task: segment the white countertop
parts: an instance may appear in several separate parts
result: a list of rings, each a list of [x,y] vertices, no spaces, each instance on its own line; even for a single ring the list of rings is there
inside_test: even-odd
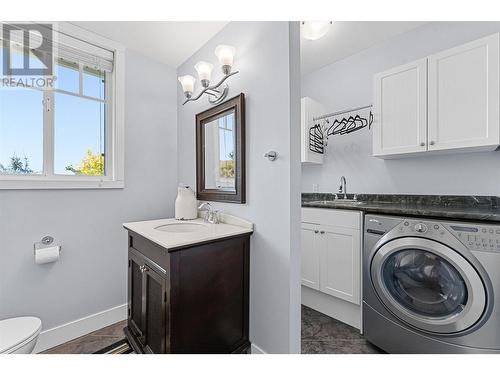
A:
[[[180,221],[172,218],[124,223],[123,226],[127,229],[132,231],[167,249],[171,249],[179,247],[232,236],[253,232],[253,224],[243,219],[227,214],[221,214],[221,223],[217,224],[211,224],[200,218],[187,221]],[[190,223],[201,224],[207,229],[199,232],[164,232],[154,228],[171,223]]]

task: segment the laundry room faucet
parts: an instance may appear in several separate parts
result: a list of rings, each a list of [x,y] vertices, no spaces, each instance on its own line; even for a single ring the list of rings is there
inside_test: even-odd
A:
[[[339,193],[343,193],[344,195],[344,199],[347,199],[347,184],[345,176],[343,176],[340,178],[340,182]]]

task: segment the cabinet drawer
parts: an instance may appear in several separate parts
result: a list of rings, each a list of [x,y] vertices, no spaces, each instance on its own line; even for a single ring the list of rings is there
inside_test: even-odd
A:
[[[159,268],[159,271],[164,271],[164,273],[169,273],[170,265],[170,257],[169,253],[165,249],[141,236],[137,235],[133,232],[129,231],[129,248],[133,249],[141,254],[151,262]]]
[[[305,223],[329,225],[355,229],[360,229],[361,212],[357,211],[345,210],[314,208],[302,208],[302,222]]]

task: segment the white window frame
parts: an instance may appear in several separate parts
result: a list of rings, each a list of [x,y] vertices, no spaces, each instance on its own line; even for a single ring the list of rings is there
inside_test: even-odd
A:
[[[63,175],[56,175],[53,170],[54,164],[54,124],[44,120],[43,137],[43,165],[44,173],[39,175],[31,174],[24,175],[6,174],[0,174],[0,190],[11,189],[85,189],[124,188],[124,157],[125,87],[125,48],[120,44],[67,22],[58,22],[57,27],[58,31],[73,37],[112,51],[114,55],[114,68],[111,74],[112,80],[106,83],[106,89],[111,88],[111,105],[106,105],[107,119],[105,130],[105,176]],[[49,105],[53,107],[54,92],[49,90],[44,93],[44,99],[49,98]],[[44,116],[48,115],[44,107]]]

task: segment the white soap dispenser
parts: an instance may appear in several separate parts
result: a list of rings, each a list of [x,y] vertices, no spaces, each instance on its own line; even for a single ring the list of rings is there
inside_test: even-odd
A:
[[[175,219],[180,220],[191,220],[197,218],[197,202],[196,198],[195,193],[189,186],[184,186],[183,184],[179,184],[178,189],[178,193],[177,197],[175,201]]]

